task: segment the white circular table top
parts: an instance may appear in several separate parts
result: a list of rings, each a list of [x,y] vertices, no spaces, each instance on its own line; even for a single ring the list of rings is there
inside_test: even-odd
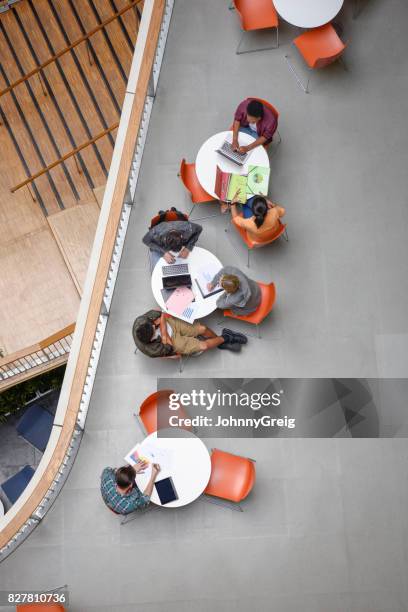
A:
[[[303,28],[313,28],[324,25],[333,19],[341,9],[344,0],[273,0],[273,3],[278,13],[284,20],[293,25]]]
[[[200,319],[212,313],[217,308],[216,303],[220,293],[204,298],[203,298],[199,289],[196,284],[195,279],[199,270],[203,268],[214,269],[214,274],[222,268],[222,264],[214,254],[203,248],[195,246],[187,259],[178,258],[175,263],[188,263],[191,277],[193,281],[192,290],[195,296],[195,319]],[[167,312],[161,291],[163,287],[162,278],[162,265],[169,265],[162,257],[157,263],[153,271],[151,279],[152,292],[157,303],[164,312]]]
[[[4,514],[4,506],[1,500],[0,501],[0,516],[1,518]]]
[[[153,444],[158,454],[158,460],[161,470],[157,477],[157,481],[167,477],[171,477],[178,496],[177,500],[164,505],[163,507],[179,507],[191,503],[201,495],[207,486],[211,472],[211,461],[209,453],[203,442],[192,433],[181,429],[177,429],[177,437],[166,438],[157,436],[157,432],[150,434],[141,444],[141,453],[145,444],[151,448]],[[145,472],[136,476],[136,483],[142,492],[148,483],[151,473],[151,465],[149,465]],[[157,505],[161,505],[158,495],[154,486],[151,501]],[[174,437],[176,427],[162,430],[160,436],[168,430]]]
[[[232,131],[223,131],[212,136],[206,141],[205,141],[198,152],[196,159],[196,173],[201,186],[211,195],[215,198],[218,198],[214,191],[216,176],[216,170],[217,164],[224,171],[239,174],[248,174],[248,165],[256,165],[270,167],[269,159],[266,151],[263,146],[259,146],[252,150],[246,162],[242,167],[238,165],[216,152],[221,146],[226,139],[232,142]],[[252,143],[255,139],[248,134],[239,131],[238,138],[239,144],[246,145]]]

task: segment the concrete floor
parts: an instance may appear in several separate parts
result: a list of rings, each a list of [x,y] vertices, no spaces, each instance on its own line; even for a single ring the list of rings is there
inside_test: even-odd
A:
[[[359,18],[353,21],[349,3],[340,17],[350,44],[345,56],[349,72],[337,64],[312,76],[312,94],[302,94],[283,59],[297,30],[282,23],[280,50],[237,56],[233,52],[240,36],[236,14],[227,11],[227,0],[176,0],[172,22],[137,192],[84,438],[76,464],[55,506],[32,535],[1,567],[0,588],[44,588],[69,583],[72,610],[107,612],[237,611],[316,612],[402,612],[408,610],[408,485],[407,472],[408,446],[405,440],[249,440],[243,439],[217,440],[218,447],[257,458],[257,483],[241,515],[200,501],[179,510],[152,512],[123,527],[103,506],[97,486],[103,466],[120,464],[125,453],[142,437],[131,414],[156,386],[156,376],[178,376],[176,364],[133,355],[131,328],[134,317],[153,306],[146,252],[140,240],[156,210],[173,204],[188,211],[190,203],[177,174],[181,157],[193,162],[203,140],[230,125],[235,105],[251,94],[271,100],[281,113],[279,128],[284,141],[272,159],[271,197],[286,207],[290,243],[279,242],[254,254],[251,273],[255,279],[276,282],[278,300],[271,317],[264,325],[262,341],[251,340],[240,356],[217,350],[189,362],[183,376],[310,377],[404,377],[408,375],[408,219],[406,171],[408,41],[406,34],[408,6],[404,0],[365,0]],[[224,236],[225,218],[206,221],[200,244],[216,253],[225,264],[237,261],[234,249]],[[241,264],[245,262],[245,250],[236,239]]]

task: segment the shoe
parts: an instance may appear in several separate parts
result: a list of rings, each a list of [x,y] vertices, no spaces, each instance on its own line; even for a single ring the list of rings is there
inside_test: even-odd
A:
[[[240,352],[241,348],[241,345],[236,343],[233,344],[227,341],[226,340],[223,344],[219,345],[218,346],[217,348],[221,350],[229,350],[233,352]]]
[[[226,337],[227,341],[234,343],[243,344],[247,344],[248,340],[246,336],[245,335],[231,330],[225,327],[222,331],[222,337]]]

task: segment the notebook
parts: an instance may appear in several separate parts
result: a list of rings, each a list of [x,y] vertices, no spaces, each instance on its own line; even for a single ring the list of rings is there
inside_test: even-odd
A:
[[[178,497],[173,481],[171,477],[168,477],[161,480],[155,482],[155,487],[162,505],[169,503],[178,499]]]
[[[267,196],[269,186],[270,168],[262,166],[250,165],[248,169],[246,193],[250,196],[255,195],[260,195]]]
[[[197,277],[194,279],[199,289],[201,294],[204,299],[213,295],[219,293],[223,291],[222,287],[216,286],[210,292],[207,287],[219,270],[219,266],[213,264],[198,269],[197,273]]]
[[[246,202],[247,176],[222,171],[219,166],[217,166],[216,175],[215,190],[214,190],[219,199],[223,201],[231,202],[238,191],[240,193],[235,197],[241,204]]]

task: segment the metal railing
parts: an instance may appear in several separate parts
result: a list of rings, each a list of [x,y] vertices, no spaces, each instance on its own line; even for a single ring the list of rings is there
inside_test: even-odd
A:
[[[7,356],[0,360],[0,391],[2,388],[1,382],[4,381],[10,382],[10,379],[43,366],[47,364],[51,365],[54,361],[64,356],[68,356],[71,348],[75,326],[75,324],[72,324],[56,334],[30,347],[24,354],[12,357],[14,358],[7,362]]]
[[[81,442],[94,380],[110,309],[112,297],[130,215],[135,199],[135,193],[151,111],[154,100],[174,0],[145,0],[132,66],[124,102],[110,170],[103,200],[73,340],[50,441],[39,466],[23,495],[0,521],[0,561],[7,557],[29,534],[48,512],[65,481],[73,464]]]

